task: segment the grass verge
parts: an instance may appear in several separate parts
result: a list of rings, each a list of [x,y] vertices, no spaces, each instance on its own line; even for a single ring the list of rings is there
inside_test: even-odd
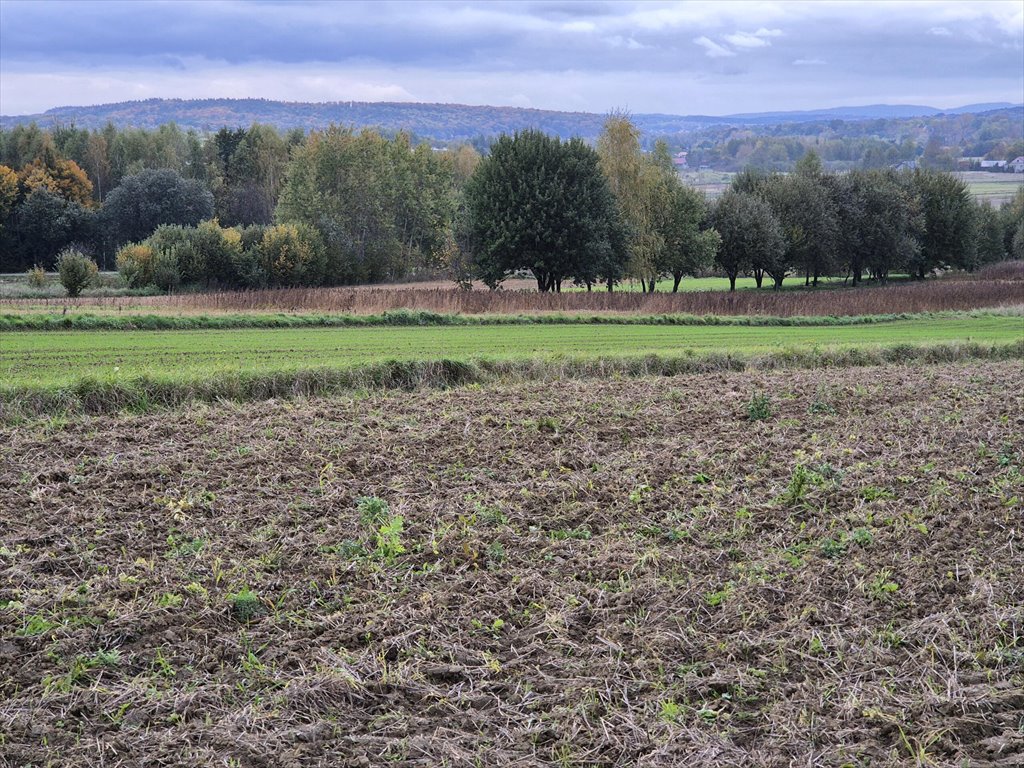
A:
[[[138,412],[196,401],[247,401],[331,394],[366,389],[407,390],[535,380],[544,381],[573,378],[664,376],[757,369],[853,367],[900,363],[935,363],[965,360],[1012,360],[1024,358],[1024,340],[1005,344],[964,343],[928,345],[903,344],[884,347],[849,347],[837,349],[788,349],[762,354],[707,354],[545,358],[498,360],[479,359],[397,360],[358,364],[342,368],[312,368],[275,372],[221,371],[190,377],[141,375],[116,381],[82,377],[67,385],[17,385],[0,387],[0,421],[9,422],[36,415],[82,412],[96,414],[128,410]]]
[[[0,332],[35,331],[223,330],[249,328],[315,328],[445,326],[543,325],[637,325],[790,327],[801,326],[842,326],[886,323],[903,320],[964,318],[1006,314],[1007,310],[986,310],[921,313],[895,313],[876,315],[810,316],[735,315],[731,316],[682,314],[626,315],[553,314],[547,315],[464,315],[411,310],[390,311],[372,315],[328,314],[245,313],[221,315],[107,315],[84,313],[70,315],[10,313],[0,315]]]

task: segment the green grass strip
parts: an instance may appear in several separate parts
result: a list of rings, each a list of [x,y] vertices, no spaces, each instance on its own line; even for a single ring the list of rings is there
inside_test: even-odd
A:
[[[916,319],[990,316],[1006,314],[997,310],[951,311],[928,313],[903,313],[851,316],[786,316],[744,315],[728,316],[677,314],[649,315],[605,314],[469,315],[436,313],[427,311],[397,310],[374,315],[330,314],[286,314],[164,315],[117,315],[86,313],[67,314],[13,313],[0,314],[0,331],[68,331],[207,330],[297,328],[534,325],[623,325],[780,327],[865,325]]]
[[[84,377],[64,386],[26,385],[0,387],[0,422],[15,423],[32,416],[77,413],[100,414],[125,411],[142,412],[196,401],[211,402],[221,400],[247,402],[267,399],[338,394],[358,390],[405,390],[528,381],[553,381],[577,378],[664,376],[757,369],[834,368],[892,364],[926,364],[978,360],[1008,361],[1024,359],[1024,339],[1006,344],[963,343],[928,345],[901,344],[885,347],[850,347],[834,349],[789,349],[763,354],[648,355],[628,357],[579,357],[494,360],[390,360],[337,368],[316,368],[275,372],[221,371],[190,378],[144,375],[116,381]]]

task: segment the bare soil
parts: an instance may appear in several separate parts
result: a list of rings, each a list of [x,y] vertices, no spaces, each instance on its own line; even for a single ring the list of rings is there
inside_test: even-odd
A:
[[[0,765],[158,766],[679,766],[1021,766],[1024,752],[1024,454],[1024,369],[1016,362],[575,381],[184,408],[150,414],[40,420],[0,430]],[[379,496],[404,526],[391,540],[361,516],[357,498]],[[750,419],[751,400],[767,393],[769,418]],[[258,596],[248,604],[231,598],[247,586]]]

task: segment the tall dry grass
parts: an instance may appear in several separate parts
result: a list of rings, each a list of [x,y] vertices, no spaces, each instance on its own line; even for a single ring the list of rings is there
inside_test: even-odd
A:
[[[375,314],[402,309],[419,310],[448,314],[611,313],[722,315],[811,316],[844,316],[965,310],[1024,304],[1024,262],[993,266],[987,275],[972,279],[940,279],[917,283],[809,290],[663,293],[609,292],[600,291],[545,294],[522,290],[466,291],[451,287],[304,288],[200,293],[167,296],[93,297],[0,301],[0,305],[16,309],[21,305],[60,310],[64,307],[120,310],[143,307],[172,312],[324,312],[354,314]]]

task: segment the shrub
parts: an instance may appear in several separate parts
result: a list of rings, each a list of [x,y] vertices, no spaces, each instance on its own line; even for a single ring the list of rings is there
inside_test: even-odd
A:
[[[129,243],[118,250],[116,256],[116,263],[117,269],[126,285],[132,288],[140,288],[153,283],[153,248],[147,244]]]
[[[83,289],[93,283],[98,274],[98,268],[95,262],[90,259],[80,251],[72,248],[67,248],[60,253],[57,260],[57,269],[60,282],[67,291],[68,296],[75,297],[79,295]]]
[[[323,244],[316,232],[304,225],[285,224],[272,227],[266,230],[260,243],[261,262],[271,284],[282,286],[316,285],[324,282],[325,262],[325,253]]]
[[[153,253],[151,284],[166,292],[177,288],[181,282],[181,276],[178,262],[177,247],[171,248]]]
[[[42,288],[46,286],[47,278],[45,270],[40,265],[35,265],[27,271],[27,281],[30,286],[34,288]]]

